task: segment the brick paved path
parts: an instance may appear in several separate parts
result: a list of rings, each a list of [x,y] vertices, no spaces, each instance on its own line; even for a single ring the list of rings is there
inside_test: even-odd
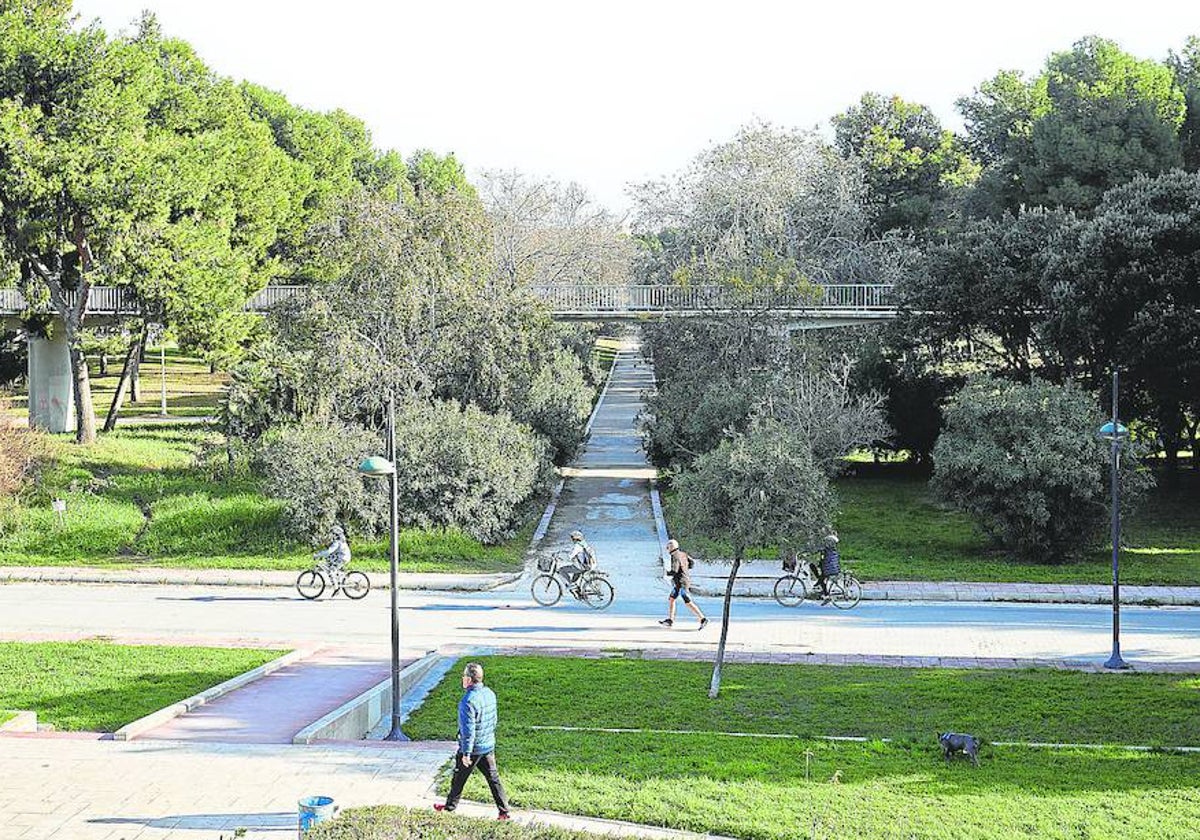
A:
[[[387,678],[391,673],[389,660],[344,650],[326,649],[266,676],[141,735],[140,739],[230,743],[289,744],[297,732]]]

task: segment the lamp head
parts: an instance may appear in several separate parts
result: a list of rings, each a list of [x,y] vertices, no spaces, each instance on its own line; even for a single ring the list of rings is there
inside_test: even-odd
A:
[[[385,458],[381,456],[370,456],[362,461],[358,467],[358,471],[362,474],[374,477],[390,476],[395,473],[395,468],[393,464]]]

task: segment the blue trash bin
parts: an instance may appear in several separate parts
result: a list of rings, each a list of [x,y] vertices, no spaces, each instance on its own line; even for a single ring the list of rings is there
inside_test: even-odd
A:
[[[324,796],[313,796],[303,798],[298,801],[299,837],[303,838],[304,834],[315,825],[332,819],[337,810],[332,797]]]

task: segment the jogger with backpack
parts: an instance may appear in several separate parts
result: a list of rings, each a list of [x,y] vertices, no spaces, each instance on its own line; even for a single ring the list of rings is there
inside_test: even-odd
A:
[[[683,602],[699,619],[699,629],[703,629],[709,621],[691,598],[688,590],[690,585],[690,572],[695,563],[688,554],[680,549],[679,544],[676,540],[672,539],[666,543],[666,548],[670,554],[671,564],[668,576],[672,581],[672,590],[668,600],[668,617],[658,623],[667,627],[673,626],[677,599],[682,598]]]

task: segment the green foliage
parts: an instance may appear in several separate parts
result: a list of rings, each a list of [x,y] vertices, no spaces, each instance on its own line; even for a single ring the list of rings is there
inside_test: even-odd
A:
[[[312,840],[392,840],[399,837],[418,837],[424,840],[594,840],[594,834],[544,825],[536,822],[528,825],[517,823],[504,824],[492,819],[485,820],[454,814],[439,814],[426,808],[418,810],[395,806],[374,806],[343,811],[332,821],[319,824],[305,835]]]
[[[1054,370],[1044,370],[1060,358],[1056,346],[1046,338],[1045,276],[1048,265],[1069,247],[1067,234],[1075,222],[1073,215],[1061,210],[1046,210],[1039,207],[994,219],[974,219],[949,234],[943,241],[928,246],[921,267],[904,280],[899,289],[902,305],[901,330],[922,342],[941,358],[969,341],[976,357],[989,369],[1027,380],[1035,367],[1042,366],[1041,375],[1057,379]]]
[[[144,646],[131,646],[88,641],[68,643],[0,642],[0,707],[37,712],[39,720],[64,730],[111,732],[139,718],[198,693],[276,658],[282,652],[250,649]]]
[[[1174,73],[1176,83],[1185,94],[1186,114],[1184,122],[1180,129],[1180,144],[1184,167],[1189,171],[1200,169],[1200,37],[1190,36],[1180,54],[1171,53],[1168,63]]]
[[[352,523],[371,535],[385,527],[387,520],[386,483],[358,473],[358,465],[367,457],[382,450],[379,436],[362,428],[335,423],[327,425],[309,422],[293,426],[275,427],[263,437],[254,455],[255,467],[263,477],[263,487],[270,496],[283,502],[286,527],[295,534],[308,536],[315,542],[326,536],[333,525]]]
[[[1196,280],[1200,265],[1200,174],[1176,171],[1153,178],[1139,177],[1106,193],[1092,217],[1074,228],[1072,239],[1052,265],[1046,280],[1047,329],[1066,361],[1088,376],[1097,388],[1103,386],[1114,363],[1122,372],[1122,414],[1146,419],[1159,436],[1172,474],[1186,428],[1200,415],[1200,285]]]
[[[729,665],[722,697],[707,699],[698,690],[707,680],[706,663],[609,658],[588,660],[498,656],[482,663],[500,700],[498,747],[506,786],[518,808],[543,808],[737,837],[782,840],[802,836],[884,838],[909,837],[950,838],[1119,836],[1130,831],[1151,836],[1187,838],[1200,809],[1191,778],[1200,764],[1195,756],[1119,750],[1058,750],[987,746],[978,771],[959,762],[943,765],[934,734],[949,729],[976,733],[986,740],[1196,744],[1200,738],[1192,712],[1196,680],[1180,675],[1121,675],[1043,671],[981,671],[787,665]],[[458,682],[454,677],[442,683],[405,727],[414,738],[452,737]],[[695,734],[534,731],[533,725],[684,730]],[[867,743],[832,743],[815,737],[830,734],[865,736]],[[465,795],[486,801],[486,786],[473,778]],[[718,732],[738,732],[785,737],[727,737]]]
[[[979,167],[966,153],[960,140],[950,131],[943,128],[934,114],[925,106],[907,102],[897,96],[888,97],[869,92],[864,94],[859,103],[833,118],[837,147],[841,154],[858,159],[863,166],[866,179],[879,206],[874,228],[880,232],[896,228],[922,230],[946,210],[945,205],[955,190],[969,185],[978,177]]]
[[[817,545],[829,533],[837,503],[827,479],[814,460],[811,440],[776,423],[763,423],[744,434],[722,442],[716,449],[697,458],[690,470],[675,479],[681,502],[679,515],[685,527],[707,539],[725,539],[732,544],[735,559],[740,560],[747,547],[772,543],[799,549]]]
[[[992,208],[1016,211],[1021,204],[1091,209],[1108,189],[1140,173],[1155,175],[1181,164],[1178,132],[1185,116],[1185,98],[1170,68],[1158,62],[1134,58],[1110,41],[1092,37],[1077,42],[1071,50],[1051,55],[1042,73],[1029,82],[1010,70],[1002,73],[959,102],[973,149],[988,166],[982,186],[992,194]]]
[[[934,450],[934,490],[969,515],[1000,544],[1025,561],[1053,563],[1076,557],[1101,540],[1109,514],[1105,498],[1108,450],[1094,435],[1102,420],[1091,397],[1073,385],[1060,387],[1036,380],[1026,386],[980,376],[967,384],[951,402],[946,411],[946,426]],[[1149,474],[1139,468],[1136,458],[1127,453],[1123,460],[1122,502],[1130,507],[1150,482]]]
[[[503,414],[490,415],[473,406],[461,407],[454,403],[438,402],[431,405],[407,406],[397,419],[397,467],[400,477],[400,510],[403,523],[423,528],[456,528],[483,542],[494,542],[513,534],[521,507],[547,486],[549,477],[545,465],[544,444],[526,427]]]

